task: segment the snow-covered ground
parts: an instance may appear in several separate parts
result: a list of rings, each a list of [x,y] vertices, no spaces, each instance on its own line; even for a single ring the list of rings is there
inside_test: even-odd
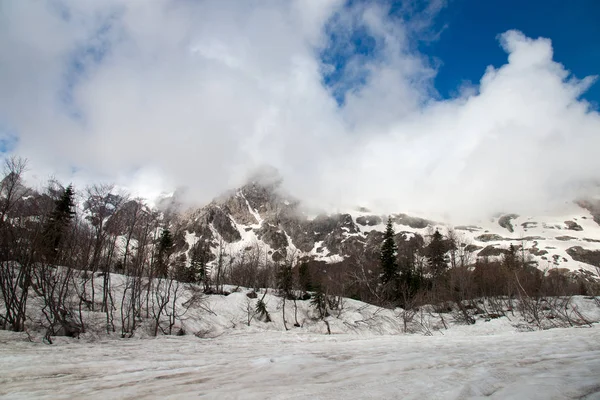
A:
[[[78,398],[116,399],[120,398],[299,399],[392,399],[459,399],[488,397],[502,399],[600,399],[600,329],[595,328],[573,328],[519,333],[509,332],[491,335],[466,335],[436,336],[385,336],[327,335],[289,332],[237,332],[212,339],[202,339],[190,336],[135,340],[106,340],[88,343],[64,339],[54,346],[28,342],[19,334],[0,332],[0,397],[12,399],[46,398],[51,399]]]

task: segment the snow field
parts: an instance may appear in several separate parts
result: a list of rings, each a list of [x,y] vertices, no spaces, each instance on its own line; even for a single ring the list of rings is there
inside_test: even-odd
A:
[[[72,398],[105,399],[161,398],[256,399],[474,399],[487,397],[501,399],[600,399],[600,329],[593,327],[548,330],[522,333],[508,332],[493,335],[393,336],[320,335],[311,333],[283,332],[237,332],[212,339],[200,339],[193,336],[173,337],[166,336],[142,340],[102,340],[88,343],[61,338],[55,346],[25,342],[23,335],[0,331],[0,396],[9,399],[67,399]]]

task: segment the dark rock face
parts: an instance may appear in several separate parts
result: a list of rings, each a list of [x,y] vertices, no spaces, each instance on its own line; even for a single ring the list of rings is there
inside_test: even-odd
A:
[[[498,223],[500,226],[506,229],[513,234],[514,230],[511,220],[520,217],[516,214],[507,214],[499,218]]]
[[[271,184],[260,184],[255,181],[244,186],[240,191],[248,202],[251,208],[261,215],[272,214],[277,213],[278,210],[286,207],[284,200],[277,192],[279,185],[278,181]],[[288,206],[294,206],[297,202],[295,201],[289,202]]]
[[[531,254],[538,256],[543,256],[547,254],[548,254],[548,252],[547,250],[539,249],[537,247],[533,247],[528,250]]]
[[[502,236],[495,234],[482,234],[484,235],[477,236],[475,239],[482,242],[497,241],[505,240]]]
[[[573,221],[564,221],[565,225],[566,225],[568,230],[578,231],[582,231],[583,229],[580,225]]]
[[[334,236],[330,236],[324,241],[324,245],[333,253],[343,255],[355,255],[360,254],[364,252],[365,244],[365,239],[361,237],[355,236],[351,236],[341,240],[342,241],[338,241],[339,238]]]
[[[545,238],[538,236],[529,236],[521,237],[517,239],[510,238],[506,238],[496,234],[484,234],[479,236],[475,237],[475,240],[483,242],[498,241],[504,241],[523,242],[532,241],[545,240]]]
[[[467,251],[470,252],[474,252],[483,248],[483,247],[471,244],[470,244],[465,247],[466,252]]]
[[[174,248],[176,252],[184,252],[188,250],[189,249],[189,245],[188,244],[185,240],[185,235],[183,231],[181,230],[177,230],[179,231],[174,232],[173,239]]]
[[[595,200],[590,199],[586,200],[581,200],[577,202],[576,203],[581,207],[588,210],[592,215],[595,222],[599,225],[600,225],[600,200]]]
[[[331,253],[344,254],[343,249],[350,250],[355,250],[359,242],[351,237],[346,239],[347,235],[359,233],[358,229],[354,223],[350,214],[335,214],[331,216],[321,215],[314,219],[310,225],[311,229],[315,236],[315,241],[323,241],[324,245],[328,248]]]
[[[392,220],[395,223],[408,226],[414,229],[423,229],[435,224],[433,222],[428,220],[416,217],[412,217],[405,214],[394,214],[390,216]]]
[[[456,230],[462,230],[472,232],[474,232],[482,230],[482,228],[474,225],[460,225],[453,228]]]
[[[271,256],[272,260],[275,262],[281,262],[285,260],[285,257],[286,249],[281,249],[283,250],[275,251]]]
[[[366,236],[365,249],[365,253],[368,257],[375,258],[379,256],[380,249],[384,236],[383,232],[374,231],[370,231]]]
[[[280,250],[284,253],[289,244],[286,236],[284,232],[280,229],[268,223],[264,223],[261,228],[256,231],[258,238],[270,246],[273,250]]]
[[[373,215],[368,215],[370,216],[360,216],[356,218],[356,223],[361,225],[364,226],[375,226],[380,224],[383,222],[381,217]]]
[[[583,238],[584,241],[592,243],[600,243],[600,240],[599,239]]]
[[[589,264],[595,266],[600,266],[600,250],[590,250],[584,249],[580,246],[576,246],[570,248],[566,250],[567,254],[573,258],[573,260]]]
[[[254,215],[250,212],[249,205],[245,198],[239,192],[238,194],[227,198],[223,203],[223,207],[227,209],[232,217],[237,223],[245,225],[250,225],[257,224],[258,222]]]
[[[536,222],[530,221],[532,222],[525,222],[520,225],[526,230],[530,228],[534,228],[537,227],[538,223]]]
[[[565,241],[575,240],[577,239],[576,237],[568,236],[559,236],[555,237],[556,240]]]
[[[201,218],[201,225],[208,226],[210,223],[226,242],[231,243],[241,240],[241,236],[239,232],[229,216],[228,209],[223,209],[215,205],[207,207],[205,214]]]
[[[488,246],[487,246],[477,254],[479,257],[498,256],[500,256],[509,252],[505,249],[495,247],[492,245]]]

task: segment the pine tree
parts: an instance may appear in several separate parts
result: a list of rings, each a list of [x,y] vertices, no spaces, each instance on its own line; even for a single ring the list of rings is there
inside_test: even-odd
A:
[[[56,257],[64,235],[65,230],[75,215],[74,190],[71,184],[63,191],[61,196],[55,201],[55,208],[51,214],[45,229],[44,239],[45,238],[48,255],[53,261]]]
[[[514,245],[511,243],[508,250],[504,255],[503,259],[503,263],[506,268],[511,271],[517,269],[518,263],[518,258],[517,251]]]
[[[436,230],[432,237],[432,240],[428,247],[428,263],[432,274],[435,278],[440,276],[447,270],[449,261],[447,254],[448,249],[443,237],[440,232]]]
[[[316,285],[315,293],[310,303],[316,310],[318,314],[320,319],[323,319],[328,316],[327,305],[327,298],[325,294],[322,289],[321,285]]]
[[[382,273],[380,276],[380,280],[384,285],[395,280],[398,276],[397,247],[394,238],[395,234],[391,218],[388,218],[388,220],[381,249],[380,258],[380,262]]]
[[[174,242],[171,233],[168,229],[163,229],[159,241],[158,247],[157,268],[157,272],[158,276],[162,277],[166,277],[168,275],[169,263],[169,258],[173,250]]]
[[[205,281],[206,273],[206,255],[204,250],[202,246],[196,244],[190,252],[190,266],[191,274],[193,274],[195,283]]]
[[[298,274],[299,272],[299,282],[301,289],[305,291],[305,292],[312,291],[313,289],[313,285],[311,279],[309,268],[307,263],[302,263],[299,267]]]
[[[293,278],[292,267],[289,265],[281,265],[277,273],[277,284],[278,288],[283,296],[287,299],[292,299],[293,282]]]
[[[404,299],[407,300],[413,297],[420,288],[421,284],[421,278],[415,266],[415,256],[414,249],[405,247],[402,251],[399,252],[399,288]]]
[[[257,302],[255,311],[258,316],[257,318],[262,321],[265,322],[272,322],[270,315],[266,307],[266,303],[264,301],[264,295],[263,298],[259,299]]]

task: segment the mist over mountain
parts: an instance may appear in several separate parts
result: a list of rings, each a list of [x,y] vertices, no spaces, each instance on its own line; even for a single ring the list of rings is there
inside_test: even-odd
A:
[[[276,169],[286,190],[310,206],[333,211],[365,206],[383,213],[408,212],[464,221],[503,212],[534,214],[559,209],[576,198],[598,194],[600,163],[596,149],[600,147],[600,114],[582,97],[597,77],[576,77],[554,57],[551,39],[530,37],[516,30],[498,32],[497,43],[507,54],[503,63],[480,71],[479,79],[462,84],[453,95],[444,97],[435,89],[435,79],[444,63],[420,51],[418,44],[444,37],[435,23],[446,2],[432,2],[422,10],[406,6],[397,10],[388,2],[299,1],[258,3],[210,1],[198,2],[141,2],[64,0],[55,2],[17,1],[3,8],[0,65],[0,133],[4,154],[18,154],[31,160],[31,179],[42,181],[50,174],[83,188],[88,182],[111,181],[149,199],[185,186],[187,203],[202,205],[229,189],[242,186],[256,169],[266,165]]]

